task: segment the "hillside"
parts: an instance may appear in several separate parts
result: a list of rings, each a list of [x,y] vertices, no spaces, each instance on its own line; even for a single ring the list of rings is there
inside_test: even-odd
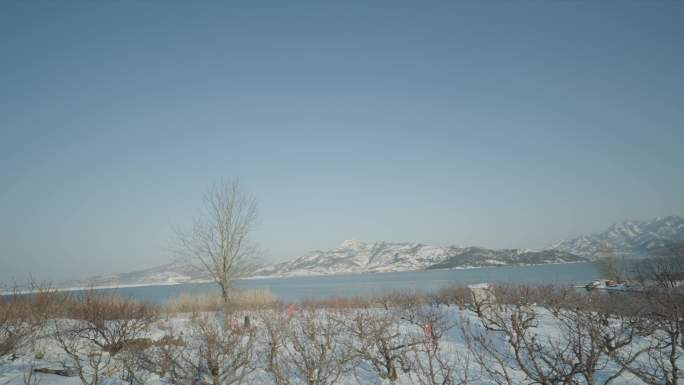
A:
[[[599,258],[606,255],[615,255],[630,258],[639,258],[660,255],[669,245],[684,242],[684,218],[676,216],[669,216],[646,221],[624,221],[613,225],[604,231],[559,242],[549,248],[571,253],[588,258]]]

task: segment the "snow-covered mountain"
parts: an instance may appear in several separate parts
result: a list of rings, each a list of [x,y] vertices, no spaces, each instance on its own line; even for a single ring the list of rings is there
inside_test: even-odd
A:
[[[280,276],[321,275],[347,273],[403,271],[442,268],[455,268],[576,262],[612,254],[629,257],[644,257],[658,255],[668,250],[671,245],[684,245],[684,217],[670,216],[649,221],[626,221],[612,225],[604,232],[583,236],[560,242],[544,250],[506,249],[495,250],[477,247],[438,247],[418,243],[362,242],[354,240],[345,241],[334,249],[325,251],[321,250],[312,251],[297,259],[256,269],[254,276]],[[114,286],[208,281],[209,277],[203,269],[186,262],[174,262],[153,268],[115,275],[95,277],[80,281],[74,281],[59,286]]]
[[[124,273],[105,276],[94,276],[83,280],[63,282],[58,286],[65,287],[100,287],[115,286],[138,285],[171,284],[190,282],[197,282],[209,280],[209,276],[204,269],[190,263],[182,261],[176,261],[166,264],[146,269]]]
[[[397,243],[379,242],[367,243],[351,240],[345,241],[335,249],[325,251],[317,250],[296,259],[258,270],[257,275],[293,276],[298,275],[320,275],[346,273],[401,271],[442,268],[459,268],[510,265],[523,265],[576,262],[612,254],[629,257],[644,257],[658,255],[671,245],[684,242],[684,217],[670,216],[649,221],[626,221],[612,225],[604,232],[582,236],[569,240],[560,242],[543,250],[507,249],[496,250],[477,247],[438,247],[415,243]]]
[[[347,240],[334,249],[326,251],[313,251],[297,259],[257,270],[256,275],[294,276],[301,275],[321,275],[347,273],[405,271],[435,268],[456,268],[508,265],[527,265],[531,264],[577,262],[585,259],[569,253],[555,250],[540,252],[514,249],[494,250],[473,247],[463,248],[453,246],[445,247],[438,247],[415,243],[395,243],[381,242],[365,243],[353,240]]]
[[[318,250],[310,252],[299,258],[259,270],[256,274],[265,275],[316,275],[363,272],[402,271],[421,269],[444,260],[448,257],[448,249],[413,243],[391,243],[383,242],[365,243],[354,240],[347,240],[334,249],[326,251]]]
[[[603,232],[590,235],[584,235],[573,239],[562,241],[552,246],[552,249],[564,251],[588,258],[598,258],[608,255],[615,255],[636,258],[651,256],[659,253],[669,245],[684,242],[684,218],[676,216],[669,216],[654,219],[649,221],[625,221],[613,225]]]
[[[571,253],[559,250],[537,250],[515,249],[502,249],[496,250],[477,247],[469,247],[467,248],[451,248],[451,256],[442,262],[428,267],[428,269],[449,268],[480,267],[510,265],[535,265],[555,263],[566,263],[586,261],[586,259]]]

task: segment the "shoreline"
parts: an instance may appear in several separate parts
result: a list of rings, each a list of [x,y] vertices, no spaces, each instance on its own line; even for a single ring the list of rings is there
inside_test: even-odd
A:
[[[100,290],[138,287],[157,286],[174,286],[186,283],[203,283],[201,282],[150,282],[152,283],[121,284],[117,285],[111,284],[112,285],[88,286],[83,286],[65,287],[61,288],[57,287],[51,289],[58,292],[82,291],[93,290]],[[0,295],[5,296],[15,294],[21,295],[37,293],[40,290],[32,290],[28,289],[22,290],[4,290],[0,290]]]
[[[464,270],[487,269],[501,268],[524,267],[530,267],[552,265],[559,265],[585,263],[592,263],[591,259],[581,261],[555,262],[533,264],[509,264],[480,266],[463,266],[455,267],[433,268],[427,268],[411,270],[392,270],[370,271],[357,271],[349,272],[327,273],[313,273],[301,274],[281,275],[259,276],[240,278],[245,280],[250,279],[291,278],[321,277],[328,276],[338,276],[364,274],[378,274],[393,273],[416,272],[438,271],[451,270]]]
[[[465,266],[446,268],[425,269],[411,270],[367,271],[356,272],[320,273],[281,275],[261,275],[248,277],[237,279],[237,281],[246,280],[258,280],[277,279],[300,278],[315,277],[377,274],[394,273],[456,270],[494,269],[512,267],[529,267],[551,265],[558,265],[584,263],[591,263],[591,261],[572,261],[570,262],[556,262],[537,264],[515,264],[491,266]],[[195,284],[212,283],[212,280],[191,280],[180,282],[153,282],[84,286],[77,286],[58,288],[52,288],[58,292],[70,292],[77,291],[119,289],[141,287],[170,286],[176,286],[186,284]],[[10,290],[0,289],[0,296],[5,296],[14,294],[21,295],[31,294],[39,292],[39,290]]]

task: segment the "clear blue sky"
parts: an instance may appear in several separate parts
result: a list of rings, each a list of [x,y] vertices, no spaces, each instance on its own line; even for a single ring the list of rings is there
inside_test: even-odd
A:
[[[58,279],[148,267],[168,260],[173,226],[186,226],[199,207],[202,192],[214,183],[237,177],[259,199],[262,219],[255,235],[274,260],[295,257],[310,249],[333,247],[346,238],[502,247],[538,247],[565,238],[602,229],[617,220],[684,214],[684,1],[487,1],[483,2],[429,1],[196,2],[188,1],[9,1],[0,2],[0,280],[24,279],[30,271],[40,278]]]

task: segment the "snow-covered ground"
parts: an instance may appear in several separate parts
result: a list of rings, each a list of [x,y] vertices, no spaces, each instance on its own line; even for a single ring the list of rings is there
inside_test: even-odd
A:
[[[270,347],[268,329],[264,320],[284,322],[300,332],[303,339],[311,324],[306,322],[340,322],[331,329],[321,328],[313,338],[332,338],[336,341],[328,354],[351,347],[359,348],[359,341],[354,341],[348,325],[354,325],[354,314],[387,314],[399,311],[391,316],[397,322],[387,326],[387,331],[396,332],[397,341],[420,340],[435,335],[439,335],[439,348],[436,358],[455,369],[455,377],[471,385],[492,383],[469,353],[472,342],[464,337],[463,329],[486,335],[492,345],[505,350],[503,337],[484,331],[475,313],[441,305],[413,313],[402,310],[363,309],[338,311],[334,310],[325,311],[317,310],[311,312],[293,308],[236,314],[226,320],[214,313],[203,313],[198,315],[180,314],[158,320],[144,336],[156,342],[169,335],[189,341],[186,347],[191,350],[199,340],[189,340],[202,337],[193,331],[193,319],[206,319],[221,322],[230,329],[242,330],[243,315],[250,314],[254,343],[251,354],[257,368],[246,376],[244,383],[259,384],[274,384],[272,376],[264,370],[268,366],[267,359]],[[0,360],[0,384],[17,385],[25,383],[27,373],[33,368],[61,369],[72,366],[73,361],[50,335],[60,325],[71,322],[67,320],[53,320],[31,347],[27,348],[13,360]],[[383,379],[368,361],[356,358],[344,364],[346,368],[340,377],[331,383],[346,384],[390,384],[389,380]],[[398,378],[395,383],[400,385],[419,384],[417,369],[430,363],[426,352],[417,348],[406,353],[407,362],[404,366],[397,362]],[[557,319],[545,310],[536,308],[539,323],[535,330],[539,341],[556,342],[560,336]],[[100,383],[104,385],[125,384],[117,359],[103,369],[104,377]],[[40,384],[74,385],[83,383],[78,376],[70,377],[37,373],[36,377]],[[159,385],[172,383],[169,378],[150,373],[140,373],[144,384]],[[596,377],[598,385],[617,370],[614,364],[608,363],[606,367],[598,372]],[[293,366],[286,366],[285,371],[290,374],[290,384],[304,383]],[[638,380],[626,374],[615,380],[614,384],[641,384]],[[521,372],[511,368],[511,377],[515,379],[515,383],[524,384],[529,382]],[[87,361],[86,349],[81,360]],[[402,366],[413,368],[408,371],[402,370]],[[366,324],[360,324],[362,329],[370,326]],[[326,335],[331,331],[335,332],[333,336]],[[429,326],[424,319],[431,319]],[[318,342],[310,346],[316,349]],[[289,352],[297,355],[296,349]],[[445,333],[440,335],[443,325]],[[431,318],[430,314],[440,316]]]

